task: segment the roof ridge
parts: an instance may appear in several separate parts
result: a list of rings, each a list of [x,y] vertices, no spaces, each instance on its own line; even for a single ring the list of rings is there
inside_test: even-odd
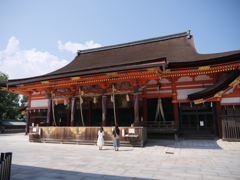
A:
[[[190,30],[188,30],[188,31],[180,33],[173,34],[169,35],[163,36],[152,38],[141,40],[125,43],[118,44],[114,45],[106,46],[95,48],[83,50],[78,50],[77,52],[77,56],[79,56],[81,54],[94,52],[106,50],[118,48],[130,46],[143,44],[148,43],[159,41],[161,41],[176,38],[187,36],[188,36],[189,39],[191,37],[190,32]]]

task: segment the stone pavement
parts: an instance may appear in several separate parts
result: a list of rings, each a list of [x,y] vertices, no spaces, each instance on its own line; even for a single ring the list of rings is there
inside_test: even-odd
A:
[[[16,180],[20,179],[27,180],[56,180],[60,179],[75,180],[95,180],[99,179],[116,180],[120,179],[125,180],[167,179],[175,179],[179,180],[184,179],[188,180],[199,179],[211,179],[223,180],[240,179],[240,142],[227,142],[220,140],[180,140],[180,143],[173,140],[149,140],[147,144],[144,148],[134,147],[121,147],[119,151],[114,151],[112,146],[104,146],[102,150],[98,150],[98,146],[90,145],[58,144],[38,143],[30,143],[24,133],[18,133],[14,134],[0,134],[0,152],[13,152],[11,180]]]

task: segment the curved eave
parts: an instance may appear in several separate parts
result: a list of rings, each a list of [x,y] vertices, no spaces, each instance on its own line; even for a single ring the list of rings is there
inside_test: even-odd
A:
[[[229,88],[231,83],[237,79],[240,75],[240,70],[238,69],[236,69],[224,77],[216,83],[213,85],[203,90],[196,93],[190,94],[188,96],[189,99],[193,101],[203,99],[207,99],[216,96],[217,93],[222,92],[222,93],[227,89]]]
[[[234,54],[228,55],[226,55],[218,58],[216,54],[216,58],[208,58],[194,61],[182,62],[169,62],[168,67],[169,69],[180,68],[189,68],[193,67],[208,66],[218,64],[222,64],[232,62],[239,61],[240,59],[240,51],[236,51],[236,53],[232,52]]]
[[[147,68],[158,67],[162,67],[162,69],[164,69],[166,65],[166,58],[160,58],[158,59],[157,59],[146,61],[146,63],[134,65],[135,64],[130,64],[125,66],[109,67],[107,67],[99,69],[92,69],[81,71],[70,72],[53,75],[40,76],[31,78],[20,79],[16,80],[9,80],[7,84],[9,88],[10,87],[13,87],[19,84],[25,84],[30,83],[43,81],[56,79],[72,77],[77,76],[81,76],[95,74],[106,73],[120,71],[131,70]]]

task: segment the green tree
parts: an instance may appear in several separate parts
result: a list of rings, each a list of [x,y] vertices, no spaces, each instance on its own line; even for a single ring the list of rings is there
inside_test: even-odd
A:
[[[11,92],[3,91],[0,88],[0,119],[15,119],[19,114],[18,110],[17,110],[19,107],[19,95]],[[0,72],[0,81],[7,81],[8,79],[8,75],[2,72]]]
[[[20,108],[27,106],[28,100],[28,96],[23,95],[20,99],[21,99],[20,102],[21,106],[20,104]],[[26,114],[21,114],[21,112],[19,112],[20,114],[19,113],[18,118],[22,119],[26,119],[27,114],[26,116]]]
[[[0,71],[0,81],[7,81],[8,79],[8,75]]]
[[[23,96],[20,102],[21,102],[20,108],[21,107],[27,106],[28,100],[28,96],[24,95]]]

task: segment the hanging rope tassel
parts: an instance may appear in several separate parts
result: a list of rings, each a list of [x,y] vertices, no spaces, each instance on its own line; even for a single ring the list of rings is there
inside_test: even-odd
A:
[[[79,91],[80,97],[79,96],[80,102],[80,113],[82,121],[82,125],[85,126],[83,116],[82,107],[83,101],[84,103],[82,96],[82,92],[79,87]]]
[[[159,117],[159,122],[161,120],[160,117],[160,110],[159,112],[160,108],[159,100],[160,98],[160,93],[158,96],[158,100],[157,104],[155,117],[155,121],[157,121]],[[158,82],[157,87],[158,92],[160,89],[160,85]]]
[[[67,105],[67,100],[65,98],[64,103],[64,105]]]
[[[161,115],[164,121],[165,121],[165,118],[162,104],[161,98],[159,97],[158,101],[159,107],[160,113],[161,111]]]
[[[55,118],[55,114],[54,107],[54,102],[52,98],[52,106],[53,118],[55,126],[57,126]]]
[[[95,96],[93,99],[93,103],[96,104],[97,102],[97,98]]]
[[[130,101],[129,95],[127,93],[126,96],[126,101]]]

